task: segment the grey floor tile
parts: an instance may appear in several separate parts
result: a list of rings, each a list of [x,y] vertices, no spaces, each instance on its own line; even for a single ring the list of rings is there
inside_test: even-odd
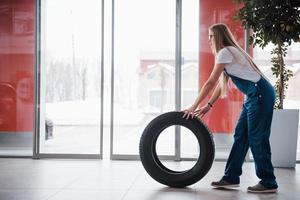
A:
[[[126,192],[126,190],[72,190],[67,189],[60,191],[60,192],[53,196],[46,200],[121,200],[124,196]]]
[[[12,189],[5,190],[1,189],[0,192],[0,200],[45,200],[54,195],[59,191],[57,190],[28,190]]]
[[[300,166],[298,163],[295,169],[276,168],[275,171],[279,186],[279,192],[275,194],[262,195],[247,193],[246,189],[249,185],[253,185],[257,183],[258,179],[255,174],[255,168],[254,163],[245,163],[243,167],[243,174],[241,178],[240,188],[236,190],[221,190],[213,189],[210,185],[211,181],[219,180],[223,175],[226,162],[214,162],[212,167],[206,176],[195,184],[182,189],[171,188],[161,184],[152,179],[143,168],[140,161],[122,161],[100,160],[65,160],[45,159],[41,160],[23,159],[0,159],[0,200],[49,200],[66,200],[70,199],[75,200],[91,200],[95,199],[100,200],[159,200],[170,199],[174,200],[178,199],[183,200],[187,199],[191,200],[216,200],[220,199],[225,200],[233,199],[250,200],[299,200],[300,190]]]
[[[127,179],[126,181],[125,177],[123,180],[119,179],[116,180],[112,179],[103,179],[100,177],[98,178],[81,178],[77,180],[65,187],[67,189],[87,189],[104,190],[102,189],[110,190],[108,189],[115,190],[121,189],[125,190],[128,190],[133,183],[133,180]]]
[[[156,181],[145,172],[143,172],[134,182],[131,187],[132,190],[158,190],[162,188],[166,187],[166,186]]]
[[[125,196],[123,200],[173,200],[177,199],[184,200],[195,200],[197,196],[196,197],[197,192],[195,189],[191,188],[175,189],[177,188],[161,187],[163,188],[152,190],[130,190]]]

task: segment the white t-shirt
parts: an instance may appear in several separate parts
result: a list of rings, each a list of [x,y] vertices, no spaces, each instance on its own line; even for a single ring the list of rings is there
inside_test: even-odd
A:
[[[258,72],[256,72],[242,53],[236,48],[232,46],[228,46],[223,48],[217,53],[215,64],[225,64],[225,66],[226,72],[232,75],[242,79],[248,80],[254,82],[256,82],[260,80],[261,76]]]

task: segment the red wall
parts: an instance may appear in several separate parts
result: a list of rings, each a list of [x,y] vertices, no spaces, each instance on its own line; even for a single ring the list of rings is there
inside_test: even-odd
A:
[[[208,78],[214,65],[214,57],[212,53],[208,44],[208,29],[210,25],[221,22],[227,24],[233,33],[236,39],[243,48],[245,39],[244,35],[244,31],[239,23],[234,21],[232,17],[234,14],[237,7],[234,5],[232,0],[213,1],[211,0],[199,0],[200,10],[200,25],[199,54],[199,84],[200,88]],[[204,120],[208,125],[212,132],[217,133],[233,133],[235,125],[241,109],[243,101],[243,95],[234,88],[232,88],[229,92],[226,98],[218,100],[215,104],[213,108],[205,118],[204,116]]]
[[[35,44],[34,30],[35,18],[35,0],[1,0],[0,3],[0,131],[8,132],[33,131],[34,101],[34,74],[35,52],[34,48]]]

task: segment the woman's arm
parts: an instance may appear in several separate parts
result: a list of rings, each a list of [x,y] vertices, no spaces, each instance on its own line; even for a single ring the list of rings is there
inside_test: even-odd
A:
[[[212,105],[214,104],[216,100],[220,97],[221,93],[221,89],[220,84],[219,82],[218,84],[214,90],[214,91],[211,97],[208,102],[209,103]]]
[[[220,76],[223,72],[224,70],[225,64],[216,64],[208,79],[204,84],[200,91],[198,96],[192,106],[184,111],[184,113],[183,117],[187,119],[191,116],[192,117],[194,117],[194,112],[198,106],[205,98],[210,92],[214,87],[218,80]]]
[[[214,90],[212,95],[210,99],[207,104],[203,106],[195,111],[194,112],[194,116],[196,116],[203,117],[212,107],[212,106],[214,103],[219,97],[221,93],[221,89],[220,84],[219,82],[218,84]]]

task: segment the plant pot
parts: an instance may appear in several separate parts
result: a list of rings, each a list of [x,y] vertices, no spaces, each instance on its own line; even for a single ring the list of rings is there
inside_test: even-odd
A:
[[[272,160],[273,166],[276,167],[294,168],[296,164],[297,150],[298,131],[299,117],[299,109],[280,109],[278,110],[274,110],[273,119],[271,128],[270,145],[271,143]]]

